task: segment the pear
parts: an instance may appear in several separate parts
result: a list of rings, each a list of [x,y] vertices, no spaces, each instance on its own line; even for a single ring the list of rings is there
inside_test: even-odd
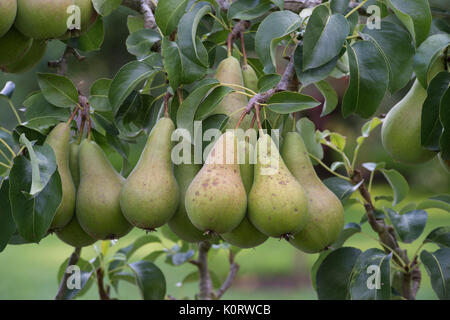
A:
[[[244,186],[241,177],[239,165],[237,161],[236,138],[234,132],[230,130],[221,135],[211,150],[204,165],[187,189],[185,199],[185,205],[188,216],[194,226],[203,231],[210,233],[222,234],[231,231],[239,225],[245,215],[247,203],[247,198]]]
[[[120,193],[124,180],[115,170],[110,163],[102,149],[93,141],[86,139],[80,145],[79,153],[80,183],[77,193],[76,210],[76,215],[78,220],[84,231],[92,237],[98,240],[117,239],[127,234],[132,228],[123,215],[120,206],[119,199]]]
[[[75,205],[75,199],[76,193],[69,166],[69,152],[70,126],[66,123],[59,123],[48,135],[45,142],[49,144],[53,149],[58,167],[58,171],[61,178],[62,190],[62,201],[57,209],[50,228],[54,230],[61,228],[68,224],[71,220],[73,216]]]
[[[61,0],[57,1],[51,0],[17,0],[17,14],[15,24],[16,28],[28,37],[35,39],[49,39],[62,37],[68,30],[67,22],[75,12],[67,12],[68,8],[73,5],[79,6],[80,12],[80,26],[82,30],[88,26],[92,16],[96,14],[90,0]]]
[[[18,31],[14,28],[11,28],[4,36],[0,38],[0,68],[3,69],[7,65],[14,63],[21,59],[27,52],[30,48],[32,44],[33,40],[25,36]]]
[[[191,222],[187,214],[184,202],[186,191],[192,181],[200,170],[202,166],[194,164],[185,164],[183,163],[174,167],[174,173],[180,188],[180,199],[182,199],[175,214],[168,223],[169,228],[181,239],[185,241],[194,243],[202,241],[208,238],[204,233],[195,227]]]
[[[7,33],[13,24],[16,16],[17,8],[17,0],[3,0],[1,1],[0,2],[0,37],[1,37]]]
[[[163,225],[169,221],[175,213],[178,206],[180,197],[179,188],[173,172],[171,157],[172,142],[171,139],[172,132],[175,130],[175,126],[170,118],[162,118],[157,123],[150,134],[144,149],[136,166],[127,179],[123,187],[120,197],[120,203],[125,217],[134,226],[147,230],[153,230]]]
[[[224,114],[230,117],[225,127],[229,129],[234,129],[242,113],[236,111],[246,106],[248,102],[246,96],[239,93],[233,92],[224,97],[213,113],[216,114]],[[239,61],[232,56],[230,56],[222,61],[217,68],[215,78],[222,83],[239,85],[243,87],[244,83],[242,73]],[[241,128],[245,130],[250,129],[251,120],[251,116],[247,115],[241,123]],[[232,87],[238,91],[242,91],[242,88],[236,87]]]
[[[250,65],[246,64],[245,63],[242,67],[242,72],[244,85],[249,89],[255,92],[258,92],[258,79],[257,75],[255,71]]]
[[[257,160],[254,173],[254,181],[248,199],[248,206],[249,218],[251,222],[256,228],[267,236],[288,238],[292,235],[297,233],[305,227],[309,217],[308,208],[308,201],[302,187],[287,168],[277,149],[276,145],[268,134],[264,134],[258,139],[257,148]]]
[[[34,40],[29,50],[25,53],[21,59],[15,62],[6,65],[2,67],[3,71],[9,73],[22,73],[32,69],[35,65],[39,63],[45,54],[47,47],[47,40]]]
[[[80,179],[80,173],[78,157],[79,155],[79,144],[76,142],[71,142],[69,148],[69,166],[71,174],[75,187],[77,188],[79,187]]]
[[[322,251],[336,241],[344,225],[344,212],[343,207],[339,199],[322,182],[317,176],[310,159],[302,138],[297,132],[289,132],[285,135],[281,153],[286,165],[295,178],[300,182],[307,196],[310,217],[305,228],[294,236],[290,241],[293,246],[308,253],[314,253]]]
[[[78,221],[76,216],[74,216],[69,224],[63,228],[55,232],[58,238],[65,243],[71,246],[79,248],[89,246],[95,243],[97,240],[91,237],[83,230]]]
[[[237,227],[230,232],[222,234],[221,236],[224,240],[233,245],[242,248],[252,248],[257,246],[266,241],[268,237],[254,227],[249,220],[246,212],[246,215],[238,227]],[[240,164],[240,171],[242,179],[247,195],[250,191],[253,183],[254,171],[254,166],[250,160],[251,149],[253,146],[249,143],[247,139],[244,143],[245,160],[244,163]]]
[[[412,164],[419,164],[427,161],[434,157],[437,153],[424,149],[421,145],[421,120],[422,106],[427,96],[427,92],[422,86],[416,78],[412,87],[402,100],[395,105],[388,113],[384,119],[381,132],[382,136],[382,143],[386,151],[396,160],[403,163]]]

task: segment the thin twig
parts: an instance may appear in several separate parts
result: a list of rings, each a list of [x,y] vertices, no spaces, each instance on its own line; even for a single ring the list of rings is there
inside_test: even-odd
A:
[[[216,296],[217,299],[220,299],[223,295],[231,286],[236,276],[240,266],[234,261],[234,253],[230,250],[229,260],[230,264],[230,270],[228,275],[226,279],[221,286],[217,291]]]
[[[235,39],[240,36],[240,34],[250,27],[250,21],[245,20],[241,20],[235,24],[232,30],[228,35],[227,40],[227,46],[228,56],[231,56],[232,52],[232,46]]]
[[[153,29],[156,27],[156,23],[154,15],[151,6],[151,1],[147,0],[140,0],[141,2],[141,11],[144,17],[144,27],[147,29]]]
[[[198,298],[201,300],[212,300],[214,297],[212,282],[208,267],[208,253],[211,247],[211,243],[206,240],[199,243],[198,260],[191,260],[190,263],[196,265],[198,269],[200,278],[199,285],[200,292]]]
[[[61,281],[60,284],[58,291],[55,297],[55,300],[63,300],[68,288],[67,287],[67,281],[70,276],[70,274],[69,273],[65,272]],[[68,262],[66,269],[66,271],[69,266],[76,265],[78,262],[80,258],[81,252],[81,248],[75,248],[74,252],[71,255]]]
[[[68,58],[72,55],[79,61],[83,61],[85,58],[85,56],[80,55],[80,53],[75,49],[69,46],[66,46],[66,48],[61,58],[57,60],[48,62],[48,67],[57,69],[57,74],[61,75],[65,75],[67,73],[68,67]]]

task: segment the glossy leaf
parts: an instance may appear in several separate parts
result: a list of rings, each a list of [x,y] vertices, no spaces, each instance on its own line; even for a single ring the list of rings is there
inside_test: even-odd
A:
[[[287,114],[313,108],[321,104],[311,96],[302,94],[297,92],[284,91],[276,93],[269,98],[268,102],[268,108],[273,111],[280,114]]]
[[[314,84],[321,93],[324,98],[324,104],[321,115],[322,117],[329,114],[334,111],[338,104],[339,99],[337,94],[333,87],[326,81],[322,80]]]
[[[404,177],[397,171],[394,169],[386,170],[388,169],[382,169],[379,171],[381,171],[393,190],[394,194],[394,200],[392,205],[394,206],[401,202],[407,195],[409,192],[409,187],[408,183]]]
[[[0,212],[0,252],[2,252],[8,243],[10,239],[16,230],[16,227],[12,215],[9,197],[9,191],[10,187],[8,179],[3,179],[0,186],[0,204],[2,208]]]
[[[161,40],[161,36],[157,31],[150,29],[141,29],[129,35],[126,41],[126,44],[128,52],[134,55],[139,58],[141,58],[149,54],[152,47],[157,41]]]
[[[27,120],[33,120],[31,119],[46,117],[46,116],[54,118],[61,121],[66,121],[70,116],[70,110],[66,108],[60,108],[53,105],[47,101],[41,92],[36,92],[38,93],[33,94],[26,99],[23,104],[26,109],[25,116]]]
[[[356,185],[354,185],[348,181],[337,177],[331,177],[333,178],[328,178],[322,181],[341,201],[343,201],[349,198],[354,192],[358,190],[359,187],[363,181]]]
[[[157,5],[155,13],[155,19],[158,27],[165,36],[169,35],[176,29],[179,22],[181,18],[184,14],[186,10],[187,5],[189,1],[187,0],[160,0]]]
[[[281,40],[283,38],[298,28],[301,22],[298,15],[290,11],[279,11],[272,13],[263,20],[259,26],[255,38],[255,50],[263,65],[265,73],[276,73],[275,66],[276,61],[275,56],[275,50],[277,45]]]
[[[418,204],[417,209],[423,209],[436,208],[450,212],[450,195],[446,194],[443,194],[439,195],[433,196],[428,199],[424,200],[420,203]]]
[[[424,243],[434,243],[440,246],[441,247],[445,247],[450,248],[450,226],[445,226],[443,227],[439,227],[430,232],[427,236],[424,241]]]
[[[342,47],[349,32],[349,26],[345,17],[341,13],[331,14],[328,8],[324,5],[320,5],[315,8],[308,22],[304,36],[303,47],[303,64],[302,69],[303,71],[320,67],[331,61],[334,57],[338,55]]]
[[[348,247],[344,247],[332,251],[321,263],[316,275],[317,292],[319,300],[342,300],[347,299],[349,292],[348,287],[354,265],[361,253],[360,249]]]
[[[319,159],[322,159],[324,154],[322,145],[316,138],[316,132],[314,123],[310,120],[305,117],[297,121],[297,129],[302,137],[308,152],[312,154]]]
[[[281,79],[280,75],[275,73],[271,74],[266,74],[259,78],[258,83],[258,90],[259,92],[263,92],[267,91],[272,88],[273,88],[279,83]]]
[[[332,11],[333,12],[344,13],[346,12],[348,7],[349,7],[349,0],[330,0],[330,8]]]
[[[351,222],[347,224],[346,224],[336,240],[331,246],[333,248],[337,248],[335,249],[342,247],[345,242],[351,237],[356,234],[361,232],[361,227],[360,225],[356,223]]]
[[[112,80],[110,79],[102,78],[95,81],[92,85],[90,89],[90,93],[89,102],[91,107],[96,111],[106,112],[107,111],[111,111],[111,106],[109,101],[108,96],[109,91]]]
[[[387,208],[387,212],[390,220],[401,240],[406,243],[410,243],[417,239],[422,233],[424,229],[427,222],[428,216],[427,212],[423,210],[415,210],[401,214],[398,213],[391,209]]]
[[[389,75],[384,58],[376,46],[371,41],[359,41],[351,45],[347,44],[350,67],[350,84],[344,96],[342,108],[343,116],[346,117],[353,113],[355,113],[364,118],[372,116],[377,110],[386,92],[389,78]]]
[[[227,16],[229,20],[233,19],[248,20],[252,20],[257,18],[261,16],[271,9],[272,7],[271,1],[267,0],[257,0],[259,1],[251,0],[238,0],[232,2],[228,10]]]
[[[165,298],[166,292],[166,281],[164,276],[160,269],[156,265],[149,261],[139,261],[134,263],[128,264],[134,273],[136,278],[136,282],[140,290],[141,295],[144,300],[161,300]]]
[[[93,279],[94,279],[92,270],[93,266],[87,261],[80,257],[76,264],[80,269],[80,284],[79,288],[75,288],[71,289],[67,288],[64,293],[65,293],[63,300],[71,300],[77,297],[81,297],[84,294],[89,290],[93,283]],[[64,275],[66,271],[69,258],[67,258],[60,266],[58,271],[57,280],[58,284],[60,284]],[[69,284],[73,284],[70,278],[68,280]],[[74,275],[76,273],[70,273]]]
[[[123,0],[92,0],[93,5],[98,14],[102,16],[107,16],[110,14],[121,5],[122,1]]]
[[[444,300],[450,300],[450,248],[443,248],[431,253],[425,250],[421,251],[420,258],[426,269],[428,274],[431,279],[431,283],[432,287],[439,299]]]
[[[198,107],[195,116],[195,120],[202,120],[206,118],[211,114],[224,98],[226,96],[230,93],[234,91],[233,88],[228,87],[224,86],[220,86],[213,89]]]
[[[450,108],[447,106],[450,106],[450,88],[448,88],[442,97],[441,102],[439,114],[442,125],[444,129],[440,138],[440,156],[445,160],[450,160]]]
[[[68,108],[75,106],[78,102],[78,94],[77,90],[70,80],[66,77],[54,74],[50,74],[38,73],[38,83],[41,89],[42,93],[48,102],[58,107]]]
[[[95,51],[100,50],[101,46],[103,43],[105,34],[104,27],[103,19],[98,17],[93,26],[91,26],[89,30],[81,34],[78,40],[78,49],[85,52]]]

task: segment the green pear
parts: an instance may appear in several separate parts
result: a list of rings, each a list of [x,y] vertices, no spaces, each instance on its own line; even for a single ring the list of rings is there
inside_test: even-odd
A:
[[[79,187],[80,179],[80,173],[78,157],[79,155],[79,149],[80,145],[76,142],[71,142],[69,148],[69,166],[71,174],[75,187],[77,188]]]
[[[186,192],[185,201],[185,205],[188,216],[194,226],[203,231],[218,234],[222,234],[231,231],[239,225],[245,215],[247,204],[247,198],[244,186],[241,177],[239,165],[237,159],[237,142],[236,137],[233,131],[228,131],[220,136],[208,155],[205,163],[200,171],[189,186]]]
[[[15,24],[16,28],[21,31],[24,35],[34,39],[49,39],[62,37],[68,30],[67,22],[75,12],[66,12],[70,6],[75,5],[80,8],[80,24],[81,28],[88,26],[92,17],[95,13],[90,0],[61,0],[57,1],[51,0],[17,0],[17,14]]]
[[[268,237],[254,227],[249,220],[246,212],[246,215],[240,224],[230,232],[222,234],[221,236],[224,240],[233,245],[242,248],[251,248],[259,245],[266,241]],[[252,146],[247,139],[243,144],[245,155],[245,159],[244,163],[240,164],[240,170],[241,176],[247,195],[249,194],[253,183],[254,171],[254,166],[250,160]]]
[[[226,125],[226,128],[230,129],[234,129],[240,117],[242,112],[238,112],[238,110],[244,108],[248,102],[246,96],[239,93],[233,92],[224,97],[213,113],[216,114],[224,114],[230,116],[229,120]],[[222,61],[217,68],[215,78],[222,83],[243,86],[244,82],[239,61],[232,56],[230,56]],[[250,129],[251,120],[251,116],[247,115],[241,123],[240,127],[245,130]],[[244,89],[237,87],[232,87],[238,91],[242,91]]]
[[[264,134],[258,139],[257,150],[257,161],[255,167],[254,178],[254,182],[248,198],[248,206],[249,218],[251,222],[256,228],[267,236],[276,237],[283,237],[287,238],[299,232],[305,227],[309,217],[308,208],[308,200],[302,187],[288,169],[280,155],[274,142],[268,134]]]
[[[249,89],[255,91],[253,92],[258,92],[258,79],[257,75],[255,71],[250,65],[246,64],[245,63],[242,67],[242,72],[244,85]]]
[[[322,251],[336,241],[344,225],[344,212],[343,207],[339,199],[322,182],[317,176],[310,159],[302,138],[297,132],[289,132],[285,135],[281,153],[286,165],[295,178],[300,182],[307,196],[310,217],[304,229],[295,235],[290,241],[293,246],[303,251],[310,253],[314,253]]]
[[[180,188],[180,199],[182,199],[175,214],[168,223],[169,228],[181,239],[185,241],[194,243],[202,241],[208,238],[205,234],[194,226],[189,219],[184,202],[187,189],[192,181],[200,170],[202,166],[194,164],[185,164],[183,163],[174,167],[174,173]]]
[[[39,63],[44,56],[47,48],[47,40],[34,40],[30,48],[24,55],[21,59],[13,63],[6,65],[2,68],[4,72],[11,73],[22,73],[32,69],[35,65]]]
[[[0,1],[0,37],[1,37],[7,33],[10,29],[14,22],[16,16],[17,8],[17,0],[4,0]]]
[[[57,209],[51,225],[51,229],[58,229],[63,227],[70,222],[74,214],[76,193],[69,166],[69,152],[70,126],[66,123],[59,123],[48,135],[45,142],[49,144],[53,149],[58,167],[58,171],[61,178],[62,190],[62,201]]]
[[[172,145],[171,136],[176,127],[170,118],[162,118],[157,123],[150,134],[145,147],[136,166],[127,179],[123,187],[120,198],[120,203],[125,217],[131,224],[139,228],[147,230],[153,230],[165,224],[171,219],[178,207],[180,196],[179,188],[173,172],[173,168],[171,158]]]
[[[412,164],[417,164],[425,162],[436,156],[436,153],[425,149],[421,146],[421,120],[422,106],[427,96],[427,92],[416,79],[412,87],[402,100],[395,105],[388,113],[384,119],[381,132],[382,134],[382,143],[386,151],[396,160],[403,163]]]
[[[76,216],[74,216],[68,225],[61,229],[55,232],[58,238],[65,243],[71,246],[79,248],[89,246],[95,243],[97,240],[88,235],[82,228],[79,223]]]
[[[77,193],[76,208],[76,215],[78,220],[84,231],[92,237],[98,240],[117,239],[127,234],[132,228],[123,215],[121,210],[119,201],[120,193],[124,180],[115,170],[110,163],[102,149],[93,141],[86,139],[80,145],[79,153],[80,183]]]
[[[0,38],[0,68],[3,69],[7,65],[14,63],[23,58],[32,45],[33,40],[25,36],[15,29],[15,28],[11,28],[4,36]]]

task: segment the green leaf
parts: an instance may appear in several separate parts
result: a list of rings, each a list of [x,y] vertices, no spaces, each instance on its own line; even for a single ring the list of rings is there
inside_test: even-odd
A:
[[[95,51],[99,51],[103,43],[105,34],[104,27],[103,19],[99,17],[91,28],[87,31],[81,34],[78,40],[78,49],[85,52]]]
[[[10,239],[16,230],[16,227],[12,215],[9,197],[10,184],[8,179],[3,179],[0,186],[0,204],[2,208],[0,212],[0,252],[2,252],[8,243]]]
[[[117,73],[111,83],[108,95],[110,103],[114,113],[115,113],[125,100],[132,91],[142,82],[146,79],[153,75],[156,71],[152,67],[147,64],[143,62],[136,61],[132,61],[121,68]]]
[[[107,16],[110,14],[121,5],[122,1],[123,0],[92,0],[93,5],[98,14],[102,16]]]
[[[322,251],[319,255],[317,259],[314,263],[311,269],[310,275],[313,288],[317,291],[317,279],[316,281],[317,276],[317,272],[320,266],[323,261],[329,254],[333,252],[333,250],[325,250],[327,251]]]
[[[321,93],[324,98],[324,106],[322,111],[321,116],[322,117],[329,114],[334,111],[338,104],[339,100],[338,96],[335,90],[334,89],[327,81],[322,80],[314,84]]]
[[[185,13],[188,2],[188,0],[160,0],[157,5],[155,13],[155,19],[158,26],[164,36],[170,35],[176,28],[181,18]]]
[[[259,92],[263,92],[267,91],[272,88],[273,88],[280,82],[281,78],[282,77],[278,74],[274,73],[270,74],[266,74],[259,78],[258,83],[258,90]]]
[[[263,20],[259,26],[255,38],[255,50],[264,66],[265,73],[276,73],[275,66],[276,61],[275,56],[275,50],[278,43],[287,35],[299,28],[301,21],[298,15],[290,11],[280,11],[272,13]]]
[[[67,108],[72,107],[78,104],[78,94],[77,90],[70,80],[63,76],[52,74],[38,73],[38,83],[41,89],[42,93],[48,102],[58,107],[62,107]]]
[[[427,97],[422,107],[421,124],[421,142],[422,146],[430,150],[439,151],[440,149],[439,143],[443,128],[439,117],[441,102],[443,96],[450,86],[450,73],[444,71],[435,76],[431,81],[427,89]]]
[[[282,10],[284,10],[284,1],[282,0],[269,0],[277,6]]]
[[[366,40],[372,41],[382,53],[389,71],[389,92],[394,93],[407,85],[411,78],[413,71],[413,61],[415,53],[415,49],[412,44],[410,35],[403,28],[396,24],[388,21],[381,21],[381,29],[370,29],[365,27],[361,36]]]
[[[356,191],[357,191],[359,187],[363,181],[362,181],[356,185],[354,185],[350,182],[346,180],[342,179],[338,177],[331,177],[333,178],[328,178],[322,181],[341,201],[343,201],[347,199]]]
[[[349,0],[330,0],[330,8],[334,14],[334,12],[342,13],[345,13],[347,10],[349,6]]]
[[[261,16],[271,9],[272,7],[271,1],[267,0],[262,0],[258,1],[252,0],[238,0],[233,2],[232,2],[228,10],[227,16],[229,20],[235,19],[246,20],[252,20],[257,18]]]
[[[420,258],[426,269],[429,276],[430,276],[431,280],[432,287],[439,299],[444,300],[450,300],[450,248],[443,248],[431,253],[425,250],[421,251]]]
[[[234,91],[234,89],[229,87],[224,86],[220,86],[213,89],[198,107],[195,116],[195,120],[203,120],[213,113],[215,109],[220,103],[224,98],[226,96],[230,93]]]
[[[361,130],[362,134],[362,137],[367,138],[373,130],[379,126],[381,123],[382,125],[382,120],[376,117],[374,117],[363,125]]]
[[[378,169],[386,167],[384,162],[376,163],[370,162],[366,162],[368,163],[363,163],[362,166],[369,171],[371,171],[372,172],[377,170]],[[393,199],[391,201],[394,199],[392,197],[388,197]],[[384,198],[386,198],[385,196]]]
[[[374,248],[373,249],[369,249],[360,255],[353,269],[349,288],[351,300],[391,300],[390,268],[390,263],[392,256],[391,252],[388,256],[384,251]]]
[[[140,15],[138,16],[131,16],[131,15],[127,17],[127,24],[128,30],[130,34],[134,32],[145,28],[145,23],[143,18],[144,17]]]
[[[354,265],[361,253],[360,249],[348,247],[344,247],[332,251],[323,261],[317,271],[316,278],[318,299],[323,300],[343,300],[347,298],[349,293],[348,287]]]
[[[423,209],[436,208],[444,210],[448,212],[450,212],[450,195],[446,194],[441,194],[443,195],[438,195],[431,197],[427,200],[423,200],[417,207],[418,210]]]
[[[268,102],[268,108],[273,111],[280,114],[287,114],[299,111],[313,108],[321,104],[311,96],[302,94],[297,92],[284,91],[276,93],[269,98]]]
[[[429,34],[431,26],[432,18],[430,8],[427,0],[410,0],[406,1],[402,0],[387,0],[387,4],[389,8],[393,10],[398,19],[400,20],[410,33],[415,41],[417,47],[426,39]]]
[[[161,40],[161,36],[157,31],[150,29],[141,29],[130,34],[126,41],[127,51],[138,58],[141,58],[149,54],[152,47],[157,41]]]
[[[137,284],[140,290],[141,295],[144,300],[163,300],[165,296],[166,292],[166,281],[164,276],[162,272],[156,265],[149,261],[139,261],[128,265],[133,271],[135,275]]]
[[[389,78],[389,75],[384,58],[376,46],[371,41],[359,41],[351,45],[347,44],[350,67],[350,84],[344,96],[342,110],[343,116],[346,117],[353,113],[357,114],[364,118],[371,117],[377,110],[386,92]]]
[[[427,222],[428,216],[427,212],[423,210],[415,210],[401,214],[391,209],[387,208],[387,212],[390,220],[401,240],[405,243],[410,243],[417,239],[422,233],[424,229]]]
[[[331,247],[336,249],[342,247],[345,242],[351,237],[356,234],[361,232],[361,227],[360,225],[356,223],[351,222],[347,224],[346,224],[336,240],[331,246]]]
[[[67,121],[70,116],[70,110],[66,108],[60,108],[53,105],[47,101],[41,92],[37,92],[28,97],[23,103],[23,104],[26,109],[25,116],[28,121],[32,120],[36,118],[48,117],[52,117],[60,121]]]
[[[426,89],[428,85],[428,73],[431,67],[438,57],[450,43],[450,34],[437,34],[431,36],[424,41],[417,50],[416,54],[414,58],[414,71],[420,84]]]
[[[310,84],[318,82],[327,78],[331,73],[335,67],[339,59],[345,51],[345,49],[341,50],[341,52],[326,64],[317,68],[311,69],[305,71],[304,72],[302,68],[303,64],[303,45],[298,45],[295,51],[294,56],[294,64],[297,76],[302,85],[306,86]]]
[[[177,112],[177,128],[183,128],[189,131],[192,138],[194,135],[194,128],[193,123],[197,109],[201,102],[207,94],[211,89],[219,84],[218,80],[212,79],[203,79],[198,85],[196,89],[192,91],[190,95],[185,99],[179,108]]]
[[[441,247],[445,247],[450,248],[450,226],[446,226],[442,227],[439,227],[431,231],[427,236],[424,241],[424,243],[434,243],[440,246]]]
[[[112,80],[110,79],[102,78],[95,81],[92,85],[90,89],[90,93],[89,102],[91,107],[96,111],[104,112],[111,111],[111,106],[108,97],[108,95]]]
[[[313,122],[305,117],[297,121],[297,129],[302,137],[306,147],[309,153],[310,153],[319,159],[322,159],[324,154],[322,146],[320,142],[316,138],[315,130],[315,126]]]
[[[329,9],[324,5],[320,5],[315,8],[309,19],[304,36],[303,47],[303,63],[302,70],[314,69],[324,65],[332,60],[336,56],[339,54],[349,32],[349,26],[347,20],[342,14],[338,13],[331,15]]]
[[[346,143],[346,137],[340,134],[333,132],[329,134],[330,139],[330,143],[336,147],[339,150],[343,151],[345,147]]]
[[[32,181],[30,190],[27,192],[23,191],[25,195],[33,197],[44,189],[53,174],[57,169],[57,165],[55,155],[53,150],[51,146],[47,144],[40,146],[34,146],[34,148],[32,144],[23,133],[20,137],[20,143],[25,145],[27,149],[30,158],[31,168]]]
[[[80,269],[80,287],[71,289],[67,288],[65,291],[64,300],[71,300],[77,297],[80,297],[88,291],[92,285],[94,277],[92,277],[93,270],[91,269],[93,268],[89,261],[82,259],[84,258],[80,258],[76,264]],[[57,278],[58,285],[60,284],[64,275],[66,271],[69,258],[67,258],[60,266],[58,271]],[[72,281],[68,282],[72,284]]]
[[[19,233],[26,241],[33,242],[39,242],[46,234],[50,226],[56,211],[60,204],[62,197],[62,193],[61,178],[56,170],[43,190],[33,198],[26,197],[24,193],[29,192],[32,182],[31,174],[32,169],[30,161],[23,156],[19,156],[14,159],[14,164],[10,173],[10,191],[9,196],[11,203],[12,214]]]
[[[442,125],[444,129],[440,138],[440,146],[441,148],[440,153],[440,157],[444,160],[450,160],[450,108],[448,107],[450,104],[450,88],[448,88],[442,97],[441,102],[439,114]]]
[[[381,171],[393,190],[394,192],[394,200],[392,205],[394,206],[401,202],[407,195],[409,192],[409,187],[408,183],[404,177],[397,171],[394,169],[386,170],[388,169],[382,169],[379,171]]]

